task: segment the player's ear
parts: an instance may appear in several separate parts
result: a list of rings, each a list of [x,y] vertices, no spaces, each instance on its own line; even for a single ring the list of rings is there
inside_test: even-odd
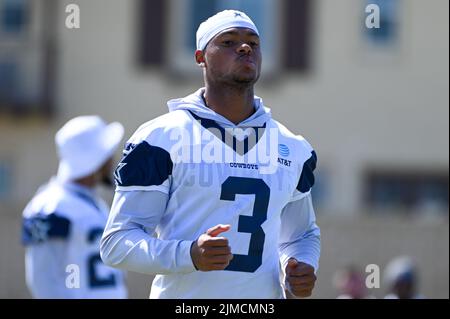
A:
[[[205,61],[204,52],[201,50],[196,50],[195,53],[195,59],[197,64],[201,67],[205,67]]]

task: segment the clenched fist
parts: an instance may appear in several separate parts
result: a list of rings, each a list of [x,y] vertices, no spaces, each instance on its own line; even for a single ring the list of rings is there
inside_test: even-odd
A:
[[[314,268],[308,264],[300,262],[293,258],[289,259],[285,270],[286,272],[286,278],[285,283],[290,293],[297,297],[307,297],[311,296],[316,280],[316,276],[314,272]]]
[[[191,247],[191,257],[194,264],[198,270],[203,271],[222,270],[226,268],[233,257],[230,246],[228,244],[228,239],[224,237],[216,237],[220,234],[229,230],[231,225],[225,225],[219,224],[209,229],[206,233],[201,235]]]

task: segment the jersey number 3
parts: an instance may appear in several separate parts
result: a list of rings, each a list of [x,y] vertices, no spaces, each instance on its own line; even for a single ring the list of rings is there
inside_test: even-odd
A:
[[[228,177],[222,185],[220,200],[235,201],[235,194],[251,195],[255,195],[255,199],[253,209],[252,216],[239,215],[238,232],[251,233],[248,255],[234,254],[233,258],[228,266],[225,270],[231,271],[250,272],[256,271],[261,265],[265,238],[265,234],[261,226],[267,218],[267,213],[270,195],[270,190],[267,184],[261,179],[238,177]]]

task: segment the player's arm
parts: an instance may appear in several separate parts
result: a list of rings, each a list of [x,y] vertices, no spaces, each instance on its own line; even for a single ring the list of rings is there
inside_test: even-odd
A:
[[[301,297],[306,297],[311,295],[316,279],[316,273],[319,265],[320,249],[320,230],[317,225],[311,197],[311,189],[314,184],[314,171],[316,167],[317,157],[310,144],[303,139],[302,142],[302,149],[306,149],[306,153],[309,156],[302,166],[299,181],[291,200],[283,210],[281,217],[281,229],[280,242],[279,246],[281,263],[285,274],[285,284],[287,288],[294,296]]]
[[[151,274],[184,273],[193,272],[195,268],[190,257],[190,248],[193,241],[181,240],[161,240],[152,236],[164,213],[168,198],[168,194],[158,191],[116,191],[108,221],[101,242],[100,252],[102,260],[109,266],[142,273]]]
[[[159,223],[164,214],[168,199],[168,195],[158,191],[139,191],[125,192],[117,191],[115,196],[107,225],[101,241],[101,256],[103,261],[110,266],[137,272],[151,274],[186,273],[198,270],[207,271],[224,269],[232,258],[231,251],[226,238],[218,236],[229,229],[229,225],[218,225],[210,229],[195,241],[181,240],[162,240],[151,236]]]
[[[285,283],[290,292],[299,297],[307,297],[311,294],[316,278],[315,274],[319,266],[320,248],[320,230],[316,223],[316,220],[310,193],[303,198],[288,204],[283,210],[281,217],[281,226],[279,246],[280,256],[280,261],[285,273],[286,278]]]
[[[287,266],[289,258],[294,258],[298,261],[310,264],[316,272],[319,266],[320,248],[320,228],[317,226],[314,209],[312,203],[311,194],[309,194],[301,199],[287,204],[282,213],[281,218],[281,226],[279,246],[281,262],[283,266]]]
[[[226,238],[217,236],[222,232],[228,230],[227,226],[218,226],[199,237],[197,241],[179,239],[165,240],[154,238],[152,235],[163,217],[169,199],[170,177],[172,173],[172,163],[169,154],[164,149],[152,146],[146,142],[142,142],[128,150],[118,167],[115,174],[117,187],[108,222],[101,241],[101,256],[103,261],[110,266],[148,274],[188,273],[197,270],[203,271],[224,269],[232,258],[230,249]]]

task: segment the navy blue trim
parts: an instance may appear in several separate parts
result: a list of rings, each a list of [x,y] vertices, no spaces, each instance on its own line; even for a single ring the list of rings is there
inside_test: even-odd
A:
[[[124,156],[118,165],[114,173],[116,185],[121,186],[147,186],[160,185],[172,174],[173,164],[169,153],[162,148],[151,145],[145,141],[131,146],[127,144],[126,149]]]
[[[264,133],[266,127],[266,123],[260,127],[247,127],[249,128],[253,128],[253,131],[256,136],[255,142],[256,141],[255,145],[249,145],[249,138],[248,136],[242,141],[237,140],[235,136],[230,136],[232,135],[215,121],[210,119],[200,117],[192,112],[193,111],[188,110],[195,120],[199,121],[202,126],[206,129],[210,130],[212,128],[219,130],[222,136],[216,136],[224,143],[227,145],[240,155],[244,155],[256,145]],[[259,134],[259,129],[263,129],[261,134]],[[230,142],[228,141],[232,141],[232,145],[226,143]],[[214,131],[210,131],[213,133],[214,135]],[[244,147],[241,147],[242,143]]]
[[[130,143],[126,143],[124,147],[123,154],[123,156],[127,155],[136,145],[137,144]]]
[[[100,207],[97,204],[94,199],[87,195],[81,192],[70,190],[70,192],[80,199],[82,200],[89,205],[90,205],[96,209],[98,211],[100,211]]]
[[[110,273],[107,277],[103,277],[98,274],[96,270],[98,265],[104,265],[99,253],[91,255],[88,259],[88,273],[89,287],[96,289],[99,289],[108,287],[112,287],[116,286],[116,277],[114,273]]]
[[[96,227],[91,229],[90,229],[87,236],[87,241],[90,243],[94,243],[100,236],[100,239],[102,235],[104,230],[103,228]]]
[[[49,239],[67,239],[70,234],[71,224],[70,220],[65,217],[61,216],[56,213],[48,214],[48,215],[40,213],[30,218],[24,218],[22,221],[22,244],[27,245],[34,244],[43,242]]]
[[[315,180],[313,172],[315,170],[317,163],[317,156],[314,150],[310,153],[312,154],[310,158],[304,163],[302,171],[299,182],[297,186],[297,190],[303,193],[307,192],[311,189],[314,184]]]

